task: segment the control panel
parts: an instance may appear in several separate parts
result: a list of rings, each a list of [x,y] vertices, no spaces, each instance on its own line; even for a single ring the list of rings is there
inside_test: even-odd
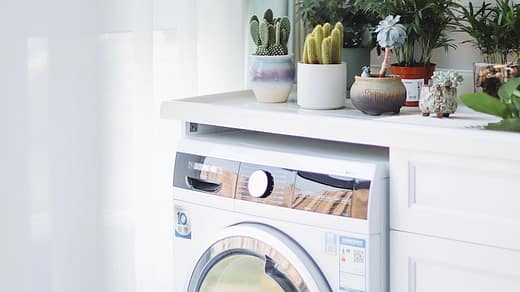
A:
[[[351,177],[331,175],[235,161],[183,153],[177,153],[174,175],[174,186],[203,193],[241,200],[306,211],[362,219],[367,219],[370,184],[370,180]]]

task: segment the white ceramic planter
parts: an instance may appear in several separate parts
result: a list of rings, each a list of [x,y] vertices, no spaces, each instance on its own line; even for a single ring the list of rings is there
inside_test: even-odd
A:
[[[345,106],[346,100],[346,76],[347,70],[346,63],[336,64],[307,64],[298,62],[297,87],[297,104],[301,107],[307,109],[337,109]]]
[[[249,70],[249,77],[253,91],[258,102],[267,103],[275,103],[286,102],[293,86],[294,80],[294,72],[293,55],[283,55],[281,56],[251,56],[252,60]]]

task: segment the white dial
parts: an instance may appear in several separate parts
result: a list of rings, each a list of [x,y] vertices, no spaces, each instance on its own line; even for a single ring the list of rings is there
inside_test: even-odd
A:
[[[260,198],[267,196],[271,193],[273,185],[273,180],[271,175],[266,171],[260,170],[256,170],[258,171],[253,172],[249,178],[248,183],[248,190],[251,196],[255,197]]]

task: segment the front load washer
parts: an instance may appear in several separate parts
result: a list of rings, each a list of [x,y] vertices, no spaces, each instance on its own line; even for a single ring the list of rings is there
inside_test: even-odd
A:
[[[174,279],[175,291],[241,291],[311,291],[388,292],[388,189],[387,168],[388,154],[387,149],[237,130],[219,134],[199,134],[183,138],[177,150],[174,171]]]

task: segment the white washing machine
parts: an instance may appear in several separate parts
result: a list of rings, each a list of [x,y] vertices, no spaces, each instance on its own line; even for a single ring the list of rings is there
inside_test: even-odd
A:
[[[225,133],[196,135],[185,137],[178,147],[174,172],[174,210],[175,214],[174,247],[174,279],[175,291],[241,291],[313,291],[388,292],[388,188],[387,169],[388,153],[385,149],[366,146],[360,146],[244,131],[234,131]]]

